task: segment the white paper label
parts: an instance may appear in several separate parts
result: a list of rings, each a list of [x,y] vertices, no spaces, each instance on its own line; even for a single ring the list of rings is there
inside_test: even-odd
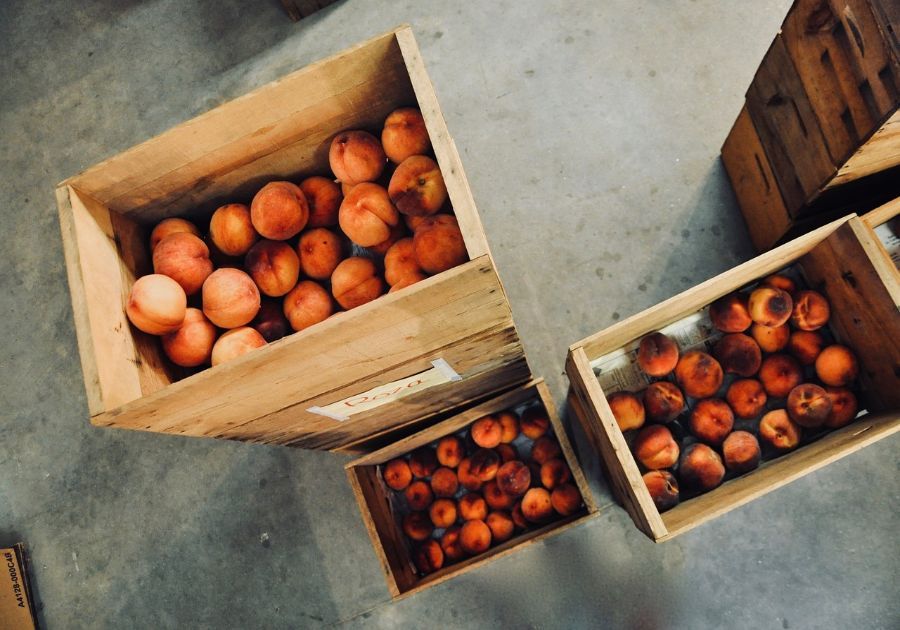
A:
[[[886,223],[878,226],[873,230],[882,242],[890,257],[893,261],[896,267],[900,270],[900,234],[895,233],[892,228],[893,222],[890,221]]]

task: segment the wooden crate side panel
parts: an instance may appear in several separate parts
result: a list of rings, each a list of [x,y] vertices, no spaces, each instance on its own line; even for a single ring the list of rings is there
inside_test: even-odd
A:
[[[837,175],[827,184],[826,188],[832,189],[874,174],[879,173],[900,164],[900,108],[872,135],[869,140],[854,153],[841,167]]]
[[[895,57],[900,57],[900,4],[895,0],[872,0],[872,4],[875,11],[879,18],[879,26],[885,33],[886,38],[891,42],[891,46]]]
[[[882,205],[872,210],[861,217],[864,222],[872,228],[877,227],[889,221],[900,214],[900,195],[897,198]]]

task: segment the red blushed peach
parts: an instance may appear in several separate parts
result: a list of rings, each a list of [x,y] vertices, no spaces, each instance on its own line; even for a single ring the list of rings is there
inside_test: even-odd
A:
[[[183,289],[176,281],[167,276],[159,274],[150,274],[137,279],[131,289],[125,308],[127,317],[135,327],[144,332],[155,335],[163,335],[177,331],[185,319],[187,298]]]
[[[255,349],[266,345],[265,339],[254,329],[249,327],[239,327],[227,331],[220,336],[213,346],[211,354],[211,365],[216,366],[241,356]]]
[[[638,396],[630,392],[617,392],[607,397],[607,401],[609,405],[618,426],[623,432],[629,430],[640,428],[645,423],[645,409],[642,401]]]
[[[546,488],[551,490],[560,485],[567,482],[571,477],[570,469],[562,459],[555,458],[546,461],[541,465],[540,476],[542,485]]]
[[[337,266],[344,258],[343,243],[340,237],[332,231],[325,228],[314,228],[302,234],[297,247],[301,269],[306,276],[318,280],[326,280],[330,278]]]
[[[422,216],[435,214],[443,205],[447,198],[447,190],[439,167],[435,161],[425,155],[415,155],[408,158],[399,164],[392,176],[388,188],[389,196],[399,212],[405,215]]]
[[[199,291],[206,279],[213,272],[213,265],[209,257],[209,248],[199,237],[183,232],[178,232],[168,236],[158,243],[153,252],[153,263],[154,273],[165,275],[171,277],[183,288],[186,295],[192,295]]]
[[[386,157],[381,144],[372,134],[364,131],[346,131],[336,135],[330,146],[329,155],[330,168],[338,180],[351,186],[364,182],[371,182],[377,180],[381,175],[385,167]]]
[[[753,323],[749,333],[757,343],[762,351],[769,353],[776,352],[786,347],[789,341],[791,333],[790,328],[786,325],[771,327]]]
[[[417,449],[412,452],[410,457],[409,464],[413,475],[417,478],[425,478],[430,476],[437,470],[439,466],[435,451],[432,447],[425,446]]]
[[[858,375],[858,362],[854,353],[847,347],[838,344],[825,347],[815,360],[815,368],[818,378],[826,385],[834,387],[844,387],[851,383]]]
[[[522,414],[520,421],[520,430],[528,439],[535,440],[548,432],[550,422],[544,407],[539,405],[526,409]]]
[[[519,434],[519,419],[517,414],[512,411],[505,411],[497,414],[497,418],[500,423],[502,431],[501,434],[501,443],[508,444],[514,441]]]
[[[464,458],[460,463],[457,469],[457,473],[459,482],[467,491],[475,491],[480,490],[483,484],[478,474],[471,469],[471,458]]]
[[[659,469],[670,468],[678,461],[679,447],[670,430],[662,425],[650,425],[641,430],[634,442],[633,448],[635,456],[640,463],[647,469]]]
[[[192,223],[184,219],[174,217],[162,220],[152,231],[150,237],[150,248],[152,253],[158,243],[168,236],[175,233],[187,233],[195,236],[200,237],[200,233],[197,227]]]
[[[811,331],[797,330],[791,334],[787,348],[788,352],[797,359],[802,366],[813,365],[820,352],[821,352],[825,345],[824,337],[818,331]]]
[[[490,547],[492,539],[491,531],[484,521],[478,520],[471,520],[464,523],[461,528],[459,539],[460,545],[463,551],[469,555],[473,555],[481,553],[485,551]]]
[[[642,371],[652,377],[664,377],[674,370],[679,358],[679,350],[677,344],[670,338],[661,332],[654,332],[641,339],[637,356],[637,362]]]
[[[296,235],[306,226],[309,215],[308,205],[305,196],[300,188],[293,183],[282,181],[276,181],[265,185],[254,197],[251,203],[251,221],[256,231],[265,238],[273,240],[286,240]]]
[[[521,496],[527,491],[531,484],[532,478],[530,469],[523,462],[516,460],[512,460],[502,465],[499,469],[496,478],[497,485],[502,492],[512,497]]]
[[[522,501],[520,500],[514,504],[510,513],[515,525],[519,529],[526,529],[529,525],[529,524],[522,511]]]
[[[724,378],[722,367],[713,357],[704,352],[694,350],[683,354],[678,363],[675,370],[675,377],[683,392],[688,396],[695,398],[704,398],[713,396],[721,386]]]
[[[388,293],[394,293],[406,288],[422,280],[426,279],[426,276],[422,274],[414,274],[405,276],[388,290]]]
[[[257,330],[268,343],[276,341],[291,332],[291,327],[283,311],[283,306],[282,301],[278,300],[265,299],[261,301],[261,307],[257,314],[251,322],[250,326]]]
[[[442,568],[444,561],[444,552],[440,544],[435,540],[425,540],[416,550],[414,556],[414,561],[419,571],[423,574],[430,574]]]
[[[440,545],[447,560],[454,561],[458,560],[464,557],[465,553],[462,549],[460,545],[459,539],[461,528],[456,525],[447,529],[441,538]]]
[[[502,464],[513,460],[519,459],[518,453],[513,445],[506,443],[502,443],[494,449],[500,457]]]
[[[543,488],[531,488],[526,493],[522,499],[521,505],[522,513],[526,520],[532,523],[541,523],[545,522],[551,518],[553,513],[553,509],[550,492]]]
[[[397,164],[414,155],[422,155],[428,152],[431,146],[430,139],[421,112],[415,108],[400,108],[389,114],[385,121],[381,136],[382,147],[389,160]]]
[[[445,467],[440,467],[435,470],[431,476],[431,485],[433,493],[438,497],[451,497],[455,495],[458,489],[459,484],[459,480],[456,473],[452,469]]]
[[[709,308],[709,316],[714,326],[723,333],[741,333],[751,326],[752,322],[748,309],[748,299],[746,295],[741,293],[732,293],[721,298],[712,303]]]
[[[388,487],[396,491],[403,491],[412,483],[413,476],[406,459],[398,458],[388,462],[383,466],[382,473],[383,480]]]
[[[338,212],[342,199],[341,188],[332,180],[319,176],[313,176],[302,181],[299,185],[307,201],[309,209],[309,218],[306,226],[313,228],[335,226],[338,222]]]
[[[794,449],[799,445],[801,432],[800,427],[793,422],[784,409],[776,409],[764,415],[759,424],[759,437],[778,451],[786,451]]]
[[[531,458],[540,465],[551,459],[561,455],[561,449],[557,440],[553,436],[544,435],[533,442],[531,453]]]
[[[488,449],[496,447],[500,443],[502,435],[502,428],[496,417],[489,415],[476,420],[470,427],[470,435],[473,442],[480,447]]]
[[[516,496],[505,493],[499,486],[495,479],[484,484],[483,493],[485,501],[491,510],[501,510],[510,509],[516,501]]]
[[[726,400],[737,418],[748,419],[756,417],[764,410],[767,399],[766,393],[761,383],[755,379],[740,379],[733,382],[729,387],[726,393]]]
[[[725,473],[725,468],[721,458],[718,453],[705,444],[695,443],[686,447],[680,459],[679,466],[679,474],[682,484],[689,489],[703,492],[708,491],[718,486],[723,480]]]
[[[414,245],[415,258],[422,270],[429,274],[436,274],[461,264],[468,260],[468,256],[463,238],[456,217],[449,215],[438,215],[429,218],[422,222],[415,231],[413,239]]]
[[[408,505],[411,510],[419,511],[427,509],[432,503],[434,499],[434,495],[430,486],[426,481],[418,480],[409,484],[404,491],[404,495]]]
[[[399,241],[409,237],[409,233],[401,221],[396,225],[391,227],[389,236],[385,241],[369,247],[367,249],[372,252],[384,257],[391,247]]]
[[[305,280],[300,282],[284,297],[283,312],[293,330],[298,331],[305,329],[327,319],[333,312],[334,308],[331,297],[322,286],[313,281]]]
[[[253,226],[249,207],[243,204],[228,204],[218,208],[213,214],[210,222],[209,235],[212,242],[222,253],[228,256],[244,256],[260,237]]]
[[[384,261],[386,281],[392,286],[408,275],[423,274],[415,258],[412,238],[406,238],[398,241],[387,251]]]
[[[791,322],[795,328],[806,331],[817,330],[826,324],[830,317],[830,306],[828,300],[818,292],[810,290],[805,290],[797,293],[794,297],[794,304],[791,318]]]
[[[745,473],[758,467],[760,460],[760,448],[757,439],[753,434],[746,431],[733,431],[724,441],[722,446],[725,464],[728,470],[735,473]]]
[[[709,398],[698,401],[691,413],[689,426],[692,433],[699,439],[714,446],[718,446],[732,430],[734,423],[733,411],[725,401],[715,398]]]
[[[802,369],[795,359],[785,354],[772,354],[764,359],[758,373],[758,379],[762,384],[768,396],[776,398],[785,398],[791,390],[802,382],[803,378]]]
[[[515,525],[509,513],[505,511],[496,511],[489,514],[486,519],[486,523],[490,529],[492,534],[492,539],[494,543],[502,543],[511,538],[514,532]]]
[[[284,295],[294,288],[299,277],[300,267],[299,258],[292,247],[286,243],[278,241],[262,240],[253,246],[249,251],[245,259],[245,266],[248,272],[263,294],[272,297],[279,297]]]
[[[223,268],[215,271],[207,278],[202,287],[202,301],[204,314],[216,325],[222,328],[232,328],[243,326],[253,320],[261,306],[260,292],[251,277],[241,270],[230,268]]]
[[[804,428],[816,428],[823,425],[831,412],[832,406],[831,399],[823,388],[810,382],[799,385],[792,389],[787,398],[787,410],[790,417],[795,423]]]
[[[831,429],[836,429],[844,426],[850,423],[855,417],[858,410],[858,404],[856,396],[847,388],[833,387],[826,387],[825,390],[832,403],[832,409],[825,421],[825,426]]]
[[[480,448],[473,453],[469,459],[470,463],[470,471],[477,476],[482,482],[486,482],[495,478],[500,468],[500,457],[494,450],[482,448]]]
[[[778,274],[773,274],[763,279],[760,283],[761,285],[776,288],[784,291],[793,296],[796,291],[796,284],[792,279],[784,275]]]
[[[339,223],[342,230],[353,242],[363,247],[375,246],[391,237],[391,229],[398,224],[399,217],[384,188],[372,183],[365,183],[355,186],[345,197],[339,209]]]
[[[793,308],[793,300],[788,292],[769,286],[763,286],[756,289],[750,294],[748,302],[748,309],[752,320],[756,323],[772,327],[784,325],[790,319]]]
[[[551,506],[557,513],[563,516],[568,516],[578,511],[582,504],[581,494],[573,484],[564,483],[554,488],[551,493]]]
[[[643,480],[657,509],[661,512],[668,510],[678,504],[679,500],[679,488],[676,478],[668,471],[660,471],[651,471],[643,475]]]
[[[161,340],[163,349],[168,358],[177,365],[184,367],[195,367],[209,362],[217,334],[216,328],[203,314],[198,308],[188,308],[181,326],[174,332],[163,336]]]
[[[643,404],[646,416],[654,423],[667,423],[672,421],[680,415],[685,407],[684,397],[680,389],[674,384],[667,381],[657,381],[648,386],[643,395]]]
[[[384,283],[378,275],[375,265],[370,259],[359,257],[351,257],[340,262],[331,277],[332,293],[339,304],[345,309],[349,310],[374,300],[382,294],[384,289]]]
[[[438,443],[436,449],[436,457],[441,466],[452,468],[456,468],[464,457],[464,444],[460,438],[453,436],[448,436],[441,439]]]
[[[726,373],[730,373],[745,377],[753,376],[759,369],[762,359],[760,347],[750,336],[740,333],[724,335],[714,346],[713,353]]]
[[[468,493],[460,498],[458,508],[460,518],[465,521],[472,520],[484,520],[488,514],[488,506],[484,498],[477,493]]]
[[[414,511],[407,514],[403,519],[402,524],[402,528],[405,534],[411,539],[415,541],[423,541],[429,538],[433,531],[434,527],[428,514],[423,511]]]
[[[436,528],[446,528],[454,524],[457,519],[457,508],[456,503],[453,499],[445,498],[439,498],[434,501],[429,508],[429,516]]]

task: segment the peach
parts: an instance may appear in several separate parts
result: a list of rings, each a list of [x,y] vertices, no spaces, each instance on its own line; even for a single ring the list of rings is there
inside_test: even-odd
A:
[[[397,491],[401,491],[407,488],[410,484],[413,478],[412,473],[406,460],[401,458],[397,458],[388,462],[383,466],[382,473],[383,478],[386,485],[393,490]]]
[[[560,445],[554,437],[546,435],[534,441],[531,452],[531,458],[539,464],[542,464],[550,459],[560,456],[561,452]]]
[[[445,531],[440,541],[440,545],[447,560],[454,561],[463,558],[465,554],[460,545],[459,539],[461,528],[457,526],[452,526]]]
[[[488,506],[484,498],[479,493],[468,493],[461,497],[459,501],[458,508],[460,518],[465,521],[472,520],[483,520],[487,517],[488,511]]]
[[[483,488],[483,493],[485,501],[490,509],[495,510],[510,509],[516,501],[516,497],[503,491],[495,479],[486,483]]]
[[[422,574],[427,574],[432,573],[442,568],[444,561],[444,552],[441,546],[437,541],[433,540],[427,540],[417,547],[414,556],[415,565]]]
[[[676,479],[671,472],[663,470],[654,470],[643,475],[643,480],[657,509],[661,512],[668,510],[678,504],[679,500],[679,487]]]
[[[790,336],[787,348],[788,352],[797,359],[800,364],[804,366],[813,365],[819,354],[825,346],[825,341],[821,333],[814,331],[796,330]]]
[[[341,237],[332,231],[322,227],[309,230],[301,235],[297,249],[300,263],[300,268],[306,276],[318,280],[325,280],[329,279],[338,265],[344,258],[344,249]]]
[[[426,276],[422,274],[406,275],[388,290],[388,293],[393,293],[406,288],[422,280],[426,279]]]
[[[309,215],[307,226],[313,228],[337,226],[338,218],[338,212],[342,199],[341,188],[333,181],[327,178],[319,176],[312,176],[302,181],[299,186],[306,198],[309,210]]]
[[[458,490],[459,484],[459,480],[456,473],[452,469],[445,467],[435,469],[431,476],[431,487],[435,496],[444,498],[454,496]]]
[[[725,467],[719,454],[704,443],[695,443],[686,447],[680,458],[679,467],[679,474],[682,484],[692,490],[704,492],[717,487],[723,480],[725,473]]]
[[[638,461],[648,469],[659,469],[670,468],[678,461],[679,447],[670,430],[662,425],[650,425],[641,430],[634,441],[633,450]]]
[[[429,157],[422,155],[412,155],[399,164],[391,177],[388,189],[391,201],[395,204],[399,212],[405,215],[420,216],[432,215],[438,212],[443,205],[447,198],[447,190],[439,167],[436,162]]]
[[[471,469],[471,458],[464,458],[460,463],[457,469],[459,484],[469,491],[476,491],[481,489],[483,483],[480,478],[479,474]]]
[[[385,167],[386,157],[382,146],[376,137],[366,131],[345,131],[336,135],[330,146],[329,155],[329,161],[332,172],[338,180],[351,186],[364,182],[371,182],[377,180],[381,175]]]
[[[279,297],[288,293],[297,283],[299,277],[300,267],[299,258],[292,247],[284,242],[268,240],[261,240],[250,249],[245,259],[245,265],[248,272],[263,294],[272,297]]]
[[[646,415],[643,403],[638,396],[630,392],[617,392],[607,397],[607,401],[609,405],[618,426],[623,432],[628,430],[640,428],[644,424]]]
[[[164,335],[161,339],[163,349],[168,358],[177,365],[184,367],[194,367],[208,363],[211,357],[212,349],[217,337],[217,331],[215,327],[203,314],[201,310],[187,307],[182,325],[174,332]]]
[[[825,426],[831,429],[839,428],[848,424],[855,418],[858,408],[858,403],[855,395],[848,388],[834,387],[826,387],[825,390],[832,403],[832,409],[825,421]]]
[[[695,398],[704,398],[712,396],[716,393],[722,384],[724,377],[721,365],[710,355],[702,351],[692,350],[682,355],[675,369],[675,377],[683,392],[688,396]]]
[[[260,237],[252,223],[250,209],[247,205],[234,203],[221,206],[212,215],[209,227],[209,236],[211,241],[220,252],[228,256],[244,256]]]
[[[546,522],[552,516],[553,510],[550,492],[543,488],[532,488],[527,491],[522,499],[521,504],[522,513],[526,520],[533,523],[539,523]]]
[[[286,240],[298,234],[306,225],[309,217],[309,208],[303,191],[293,183],[284,181],[277,181],[266,184],[254,197],[251,203],[250,213],[253,226],[259,234],[265,238],[273,240]]]
[[[685,407],[685,399],[680,389],[674,384],[667,381],[658,381],[650,384],[644,392],[643,397],[643,404],[646,416],[654,423],[667,423],[672,421],[680,415]]]
[[[392,162],[399,164],[409,157],[415,155],[422,155],[428,152],[431,146],[430,140],[421,111],[415,108],[399,108],[387,116],[381,136],[381,142],[385,153]]]
[[[759,369],[762,359],[760,347],[750,336],[741,333],[725,334],[714,346],[713,353],[726,373],[730,373],[745,377],[753,376]]]
[[[408,505],[411,510],[419,511],[424,510],[430,506],[434,499],[434,495],[430,486],[427,482],[420,480],[416,480],[409,484],[405,489],[404,494]]]
[[[355,185],[355,184],[351,185],[340,181],[340,185],[342,196],[346,196],[352,189]]]
[[[158,243],[153,252],[153,263],[154,273],[168,276],[175,280],[183,288],[186,295],[190,296],[200,290],[205,280],[213,271],[213,265],[209,257],[210,252],[208,247],[199,237],[183,232],[177,232],[168,236]]]
[[[135,327],[144,332],[155,335],[163,335],[177,331],[186,317],[187,298],[181,285],[171,278],[160,274],[152,274],[138,278],[132,286],[125,307],[127,317]]]
[[[415,231],[413,238],[415,256],[416,260],[423,271],[429,274],[437,274],[468,261],[468,253],[457,220],[454,216],[440,214],[424,220]]]
[[[495,478],[500,468],[500,457],[496,452],[490,449],[480,448],[473,453],[469,459],[470,463],[470,471],[477,476],[481,482],[489,481]]]
[[[464,445],[461,439],[455,436],[448,436],[441,439],[438,443],[436,449],[436,457],[441,466],[456,468],[464,457]]]
[[[325,288],[315,282],[308,280],[302,280],[284,297],[283,312],[293,330],[298,331],[305,329],[327,319],[334,312],[333,301]]]
[[[459,538],[460,545],[463,551],[469,555],[473,555],[481,553],[485,551],[490,547],[492,539],[491,531],[484,521],[480,520],[471,520],[464,523],[461,528]]]
[[[500,490],[511,497],[515,497],[523,495],[531,485],[532,477],[530,469],[522,462],[518,460],[512,460],[502,465],[499,470],[496,477],[497,484]]]
[[[446,528],[454,524],[457,519],[457,506],[454,500],[447,498],[439,498],[432,503],[429,509],[429,517],[436,528]]]
[[[505,511],[494,511],[488,515],[485,522],[490,529],[492,534],[492,540],[496,543],[502,543],[511,538],[514,532],[515,524],[509,513]]]
[[[786,347],[789,341],[791,333],[790,328],[786,325],[771,327],[754,323],[750,330],[750,334],[759,346],[762,351],[769,353],[776,352]]]
[[[175,233],[187,233],[195,236],[200,237],[200,233],[197,227],[191,222],[181,218],[174,217],[165,219],[155,226],[150,235],[150,248],[152,253],[158,243],[168,236]]]
[[[782,290],[793,296],[796,291],[796,283],[790,278],[781,274],[773,274],[761,280],[760,285],[767,286]]]
[[[735,473],[745,473],[758,467],[760,460],[760,447],[757,439],[753,434],[746,431],[733,431],[724,441],[722,447],[725,465],[728,470]]]
[[[818,378],[826,385],[834,387],[844,387],[851,383],[859,373],[858,362],[854,353],[845,346],[836,344],[824,348],[815,361],[815,368]]]
[[[580,493],[574,485],[568,483],[564,483],[554,488],[551,493],[551,506],[557,513],[563,516],[568,516],[578,511],[582,504],[582,498]]]
[[[241,356],[255,349],[266,345],[265,339],[254,329],[250,327],[239,327],[227,331],[220,336],[213,346],[211,354],[211,365],[216,366]]]
[[[679,348],[673,340],[661,332],[655,332],[643,337],[640,342],[637,357],[637,362],[642,371],[652,377],[664,377],[674,370],[679,358]]]
[[[377,270],[374,263],[370,259],[359,257],[350,257],[340,262],[331,277],[332,293],[336,300],[343,308],[348,310],[360,306],[377,298],[382,294],[384,287],[383,281],[377,274]]]
[[[510,444],[506,443],[502,443],[496,447],[495,450],[501,458],[501,462],[504,463],[520,458],[516,449]]]
[[[752,322],[748,309],[748,297],[744,294],[735,292],[718,299],[709,306],[709,316],[715,328],[725,333],[741,333],[751,326]]]
[[[257,314],[251,322],[250,326],[256,329],[268,343],[275,341],[290,333],[291,327],[284,314],[282,302],[265,298],[261,303],[260,309]]]
[[[828,300],[820,293],[810,290],[804,290],[794,295],[794,304],[791,318],[791,322],[795,328],[806,331],[811,331],[819,329],[827,323],[830,317],[830,306]]]
[[[381,256],[385,256],[388,250],[399,241],[409,237],[409,233],[401,221],[396,225],[391,227],[389,236],[385,241],[368,247],[367,249],[372,252]],[[420,271],[418,275],[424,275]]]
[[[427,219],[431,217],[427,216],[422,216],[402,215],[403,220],[409,230],[415,233],[416,229]],[[435,216],[434,214],[429,216]]]
[[[719,445],[732,430],[734,423],[734,416],[732,410],[725,401],[717,398],[709,398],[698,401],[691,413],[689,425],[691,432],[699,439],[715,446]]]
[[[407,514],[403,519],[402,524],[402,528],[405,534],[411,539],[415,541],[423,541],[429,538],[433,531],[434,527],[428,514],[423,511],[414,511]]]
[[[520,500],[514,504],[510,513],[516,527],[520,529],[526,529],[529,524],[522,511],[522,501]]]
[[[776,398],[782,398],[787,396],[791,390],[802,382],[803,378],[801,367],[794,358],[784,354],[779,353],[767,356],[762,363],[758,375],[758,379],[762,384],[768,396]]]
[[[514,441],[519,434],[519,419],[517,414],[512,411],[503,411],[496,415],[497,419],[501,426],[501,443],[508,444]]]
[[[766,393],[761,383],[755,379],[740,379],[733,382],[729,387],[726,393],[726,400],[737,418],[748,419],[756,417],[764,410],[767,399]]]
[[[790,417],[795,423],[804,428],[816,428],[823,425],[830,414],[832,409],[832,402],[826,391],[820,386],[810,383],[804,383],[793,388],[787,397],[787,410]]]
[[[563,483],[566,483],[571,477],[570,469],[562,459],[554,458],[546,461],[541,465],[540,476],[541,482],[544,487],[551,490]]]
[[[371,247],[384,242],[391,236],[392,228],[398,224],[399,216],[388,195],[387,191],[379,185],[371,183],[364,183],[356,186],[345,197],[339,209],[339,223],[342,230],[353,242],[363,247]]]
[[[408,275],[422,275],[422,271],[415,258],[412,238],[405,238],[396,242],[387,252],[384,259],[385,273],[385,279],[391,287]]]
[[[763,286],[756,289],[750,294],[748,302],[748,310],[753,322],[772,327],[784,325],[790,319],[793,307],[793,300],[788,292],[769,286]]]
[[[791,420],[784,409],[778,409],[766,413],[759,422],[759,437],[777,450],[782,451],[791,450],[799,445],[801,428]]]
[[[438,468],[438,463],[435,450],[428,446],[424,446],[417,449],[411,453],[409,463],[411,471],[416,478],[425,478],[431,476]]]
[[[202,301],[204,314],[216,325],[223,328],[232,328],[243,326],[253,320],[261,307],[261,297],[258,289],[251,277],[241,270],[230,268],[224,268],[214,271],[204,282],[202,290]]]
[[[537,405],[527,409],[522,413],[520,421],[520,430],[528,439],[535,440],[548,432],[550,424],[548,416],[543,406]]]
[[[476,420],[470,427],[470,435],[473,442],[480,447],[488,449],[496,447],[500,443],[502,435],[502,428],[499,422],[495,416],[489,415]]]

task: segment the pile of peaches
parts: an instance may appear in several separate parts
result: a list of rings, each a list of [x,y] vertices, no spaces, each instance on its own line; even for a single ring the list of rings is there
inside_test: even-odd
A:
[[[161,336],[165,355],[183,368],[223,363],[294,331],[300,331],[326,319],[340,309],[351,309],[380,297],[389,285],[391,293],[467,261],[467,254],[458,223],[449,206],[447,191],[440,169],[432,157],[430,140],[420,111],[403,107],[387,116],[380,140],[364,130],[344,131],[333,138],[328,158],[334,177],[312,176],[298,183],[273,181],[260,188],[249,205],[234,202],[220,207],[212,214],[205,239],[195,224],[182,218],[169,218],[156,225],[149,237],[154,273],[139,278],[132,287],[125,309],[130,322],[143,332]]]
[[[422,575],[434,572],[449,564],[487,551],[491,546],[511,539],[515,532],[546,524],[556,518],[573,514],[583,506],[581,494],[573,483],[559,444],[550,432],[550,422],[543,405],[528,407],[520,417],[512,410],[482,417],[470,425],[468,432],[443,437],[435,444],[417,449],[407,456],[391,460],[382,466],[383,482],[396,493],[395,512],[402,515],[402,530],[413,546],[413,561]]]
[[[695,349],[682,353],[673,339],[656,331],[641,339],[635,362],[652,381],[643,392],[617,392],[607,398],[615,419],[631,446],[635,458],[645,472],[642,478],[660,512],[675,506],[683,494],[686,498],[717,488],[727,476],[736,476],[758,468],[760,460],[775,457],[832,430],[850,423],[857,414],[858,402],[851,388],[858,373],[858,363],[852,349],[832,342],[825,326],[830,318],[830,304],[822,294],[812,290],[798,290],[795,281],[785,273],[766,277],[750,292],[734,292],[712,303],[708,312],[711,323],[722,334],[712,346],[710,353]]]

